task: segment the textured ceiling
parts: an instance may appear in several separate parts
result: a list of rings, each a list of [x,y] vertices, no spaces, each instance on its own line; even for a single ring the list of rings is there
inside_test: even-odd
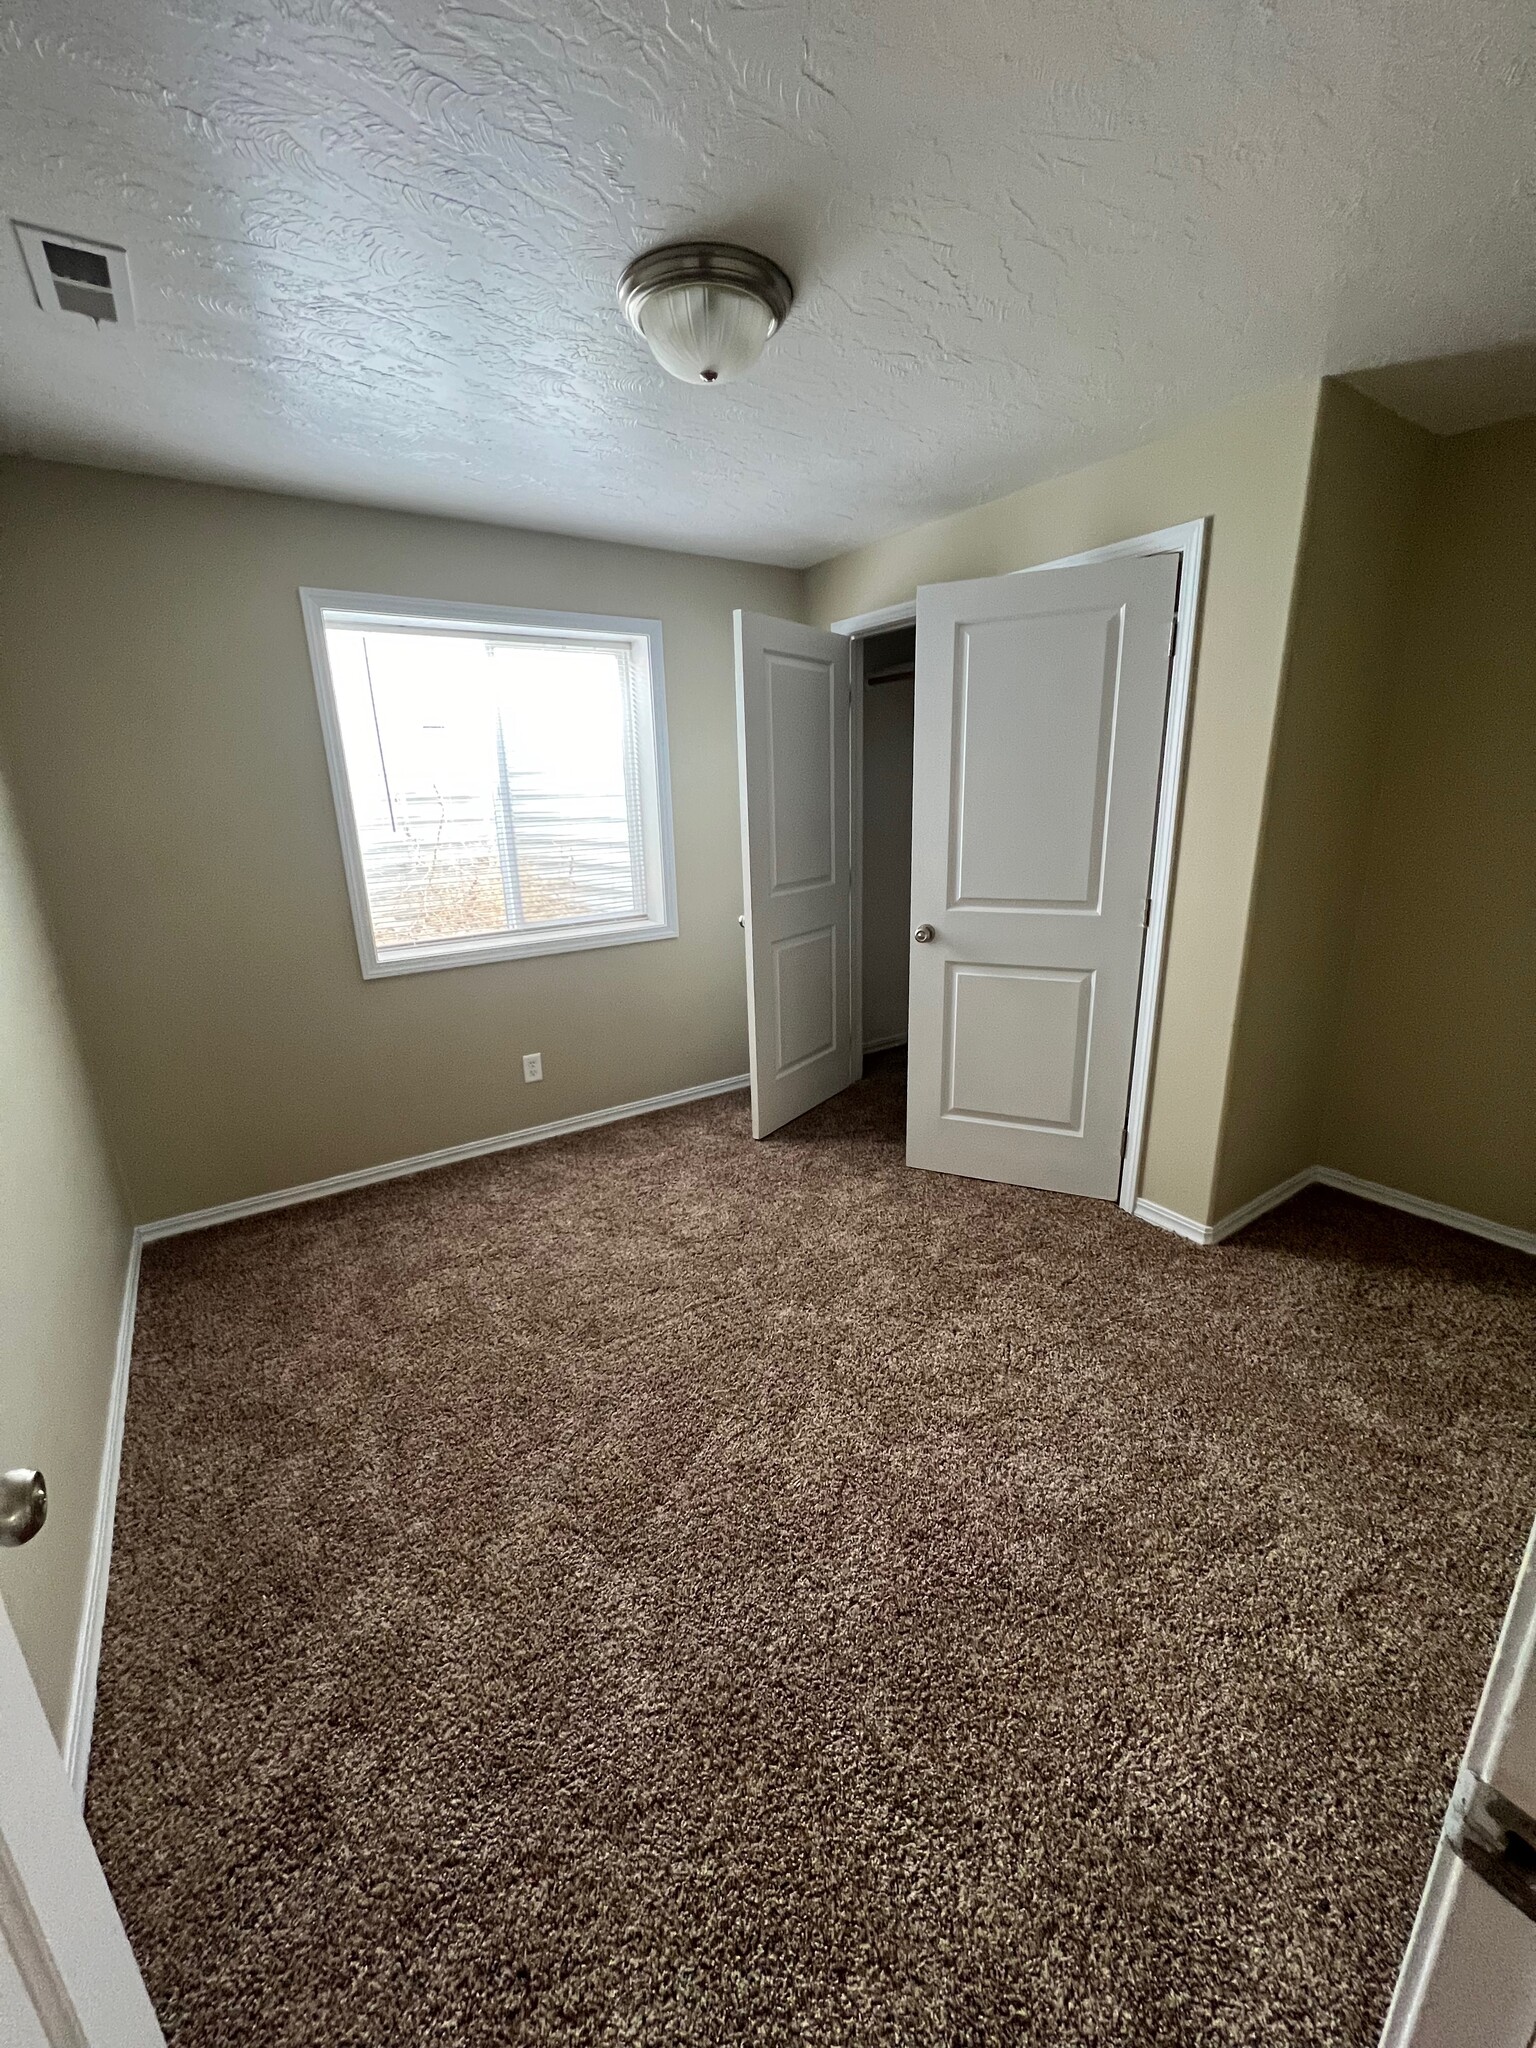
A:
[[[1507,345],[1536,333],[1536,67],[1529,0],[962,0],[206,0],[27,0],[0,21],[0,195],[15,218],[128,245],[140,325],[120,334],[38,312],[15,246],[0,252],[0,403],[6,445],[29,451],[799,563],[1080,463],[1278,378]],[[749,380],[708,392],[672,384],[617,314],[613,283],[636,249],[693,232],[746,239],[784,263],[800,287],[792,319]]]

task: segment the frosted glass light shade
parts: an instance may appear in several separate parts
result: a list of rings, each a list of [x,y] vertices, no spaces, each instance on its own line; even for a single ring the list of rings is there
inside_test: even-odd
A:
[[[652,292],[637,313],[637,324],[661,366],[673,376],[688,383],[727,383],[755,365],[777,323],[771,310],[760,299],[715,283],[690,283]]]
[[[712,242],[666,244],[632,259],[619,280],[618,295],[625,314],[645,339],[660,365],[673,377],[691,384],[727,383],[751,368],[792,307],[795,292],[789,278],[772,260],[740,245]]]

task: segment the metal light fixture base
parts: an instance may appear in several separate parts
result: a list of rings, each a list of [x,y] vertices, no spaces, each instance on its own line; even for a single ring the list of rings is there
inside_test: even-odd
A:
[[[711,284],[758,299],[770,311],[775,332],[789,314],[794,298],[792,283],[784,271],[770,259],[740,245],[714,241],[693,241],[662,245],[633,259],[621,275],[618,292],[621,308],[640,332],[639,313],[646,300],[656,292],[692,284]]]

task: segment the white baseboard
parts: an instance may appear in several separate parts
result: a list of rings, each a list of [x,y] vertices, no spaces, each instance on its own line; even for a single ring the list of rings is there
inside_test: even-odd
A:
[[[1312,1182],[1315,1177],[1313,1169],[1304,1169],[1260,1194],[1218,1220],[1214,1226],[1212,1242],[1220,1242],[1235,1234],[1272,1209],[1281,1205]]]
[[[142,1248],[150,1242],[538,1142],[745,1088],[750,1077],[739,1075],[497,1136],[134,1227],[130,1245],[87,1573],[86,1594],[78,1637],[63,1742],[64,1761],[79,1800],[84,1803],[110,1566]]]
[[[1202,1223],[1150,1201],[1138,1199],[1134,1212],[1137,1217],[1177,1234],[1198,1245],[1210,1246],[1221,1242],[1298,1192],[1313,1180],[1313,1169],[1304,1169],[1214,1223]]]
[[[1536,1255],[1536,1234],[1358,1177],[1338,1169],[1322,1166],[1314,1168],[1312,1178],[1317,1182],[1440,1224],[1478,1236],[1530,1255]]]
[[[1536,1254],[1536,1235],[1327,1167],[1317,1166],[1304,1169],[1213,1223],[1204,1224],[1158,1204],[1138,1198],[1134,1215],[1203,1247],[1221,1243],[1311,1184],[1325,1185],[1487,1239],[1529,1254]]]
[[[862,1047],[863,1054],[867,1056],[908,1044],[908,1032],[904,1029],[895,1033],[864,1039]]]
[[[139,1226],[142,1242],[150,1242],[321,1199],[396,1178],[411,1176],[506,1150],[514,1149],[749,1087],[749,1076],[743,1074],[466,1143],[155,1221]]]
[[[1173,1210],[1144,1198],[1138,1198],[1132,1212],[1136,1218],[1147,1222],[1198,1245],[1207,1246],[1215,1242],[1214,1227],[1199,1222]]]
[[[85,1593],[64,1730],[63,1754],[66,1769],[82,1808],[84,1802],[110,1566],[143,1238],[137,1227],[131,1235],[119,1321],[88,1562]]]

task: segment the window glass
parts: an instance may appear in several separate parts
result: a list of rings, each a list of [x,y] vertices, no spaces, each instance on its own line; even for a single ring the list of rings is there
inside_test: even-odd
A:
[[[395,622],[321,609],[324,665],[354,844],[354,895],[359,886],[376,965],[405,952],[518,940],[505,950],[534,950],[530,940],[666,922],[649,638]]]

